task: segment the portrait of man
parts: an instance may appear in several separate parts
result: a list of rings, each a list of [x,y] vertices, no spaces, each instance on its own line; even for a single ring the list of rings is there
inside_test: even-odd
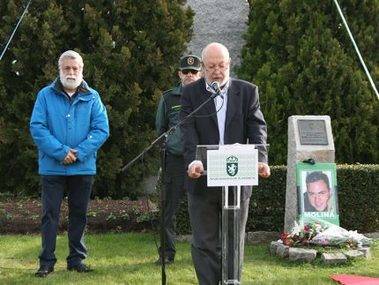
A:
[[[328,212],[332,211],[333,206],[333,202],[331,198],[333,193],[332,192],[328,175],[321,171],[315,171],[307,173],[305,181],[306,185],[306,192],[303,194],[304,198],[304,212]]]

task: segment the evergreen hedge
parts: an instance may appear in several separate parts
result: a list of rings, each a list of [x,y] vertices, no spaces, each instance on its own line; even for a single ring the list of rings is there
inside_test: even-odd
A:
[[[379,193],[378,189],[379,181],[379,165],[337,165],[337,178],[340,221],[341,226],[349,230],[357,230],[362,233],[379,231]],[[285,204],[286,180],[286,166],[274,166],[270,169],[272,173],[269,179],[260,179],[258,187],[253,188],[253,193],[251,197],[248,221],[247,222],[246,231],[270,231],[279,232],[283,231],[284,226]],[[190,227],[186,201],[183,201],[177,216],[177,225],[178,231],[182,234],[186,234],[190,233]]]
[[[193,13],[191,9],[184,7],[186,0],[159,0],[151,1],[129,0],[110,1],[96,0],[34,0],[31,5],[0,64],[0,192],[12,193],[16,195],[36,195],[39,191],[37,168],[37,151],[32,142],[29,132],[29,120],[37,92],[57,76],[57,59],[62,52],[71,48],[82,54],[84,61],[84,76],[90,86],[98,90],[107,109],[110,121],[111,136],[98,153],[98,173],[93,193],[99,197],[123,198],[127,196],[132,198],[137,195],[137,187],[144,173],[148,173],[152,163],[153,152],[148,154],[145,164],[135,163],[124,178],[119,175],[120,168],[134,157],[155,138],[154,127],[155,112],[158,100],[162,92],[170,87],[177,79],[176,68],[192,32]],[[19,0],[0,1],[0,41],[6,43],[24,8]]]
[[[249,0],[250,6],[248,29],[245,35],[245,44],[243,48],[241,66],[237,71],[238,77],[256,83],[259,88],[261,106],[268,125],[269,158],[272,164],[277,165],[285,164],[287,155],[287,120],[290,115],[330,115],[336,150],[336,163],[378,163],[379,157],[379,103],[358,58],[333,1],[293,0],[279,1]],[[373,0],[364,1],[350,0],[338,0],[375,83],[379,81],[378,25],[379,21],[379,1]]]

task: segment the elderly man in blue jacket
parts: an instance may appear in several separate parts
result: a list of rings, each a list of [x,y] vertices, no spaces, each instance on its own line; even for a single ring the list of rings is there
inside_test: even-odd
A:
[[[57,230],[58,229],[61,203],[65,192],[67,192],[68,199],[69,219],[68,227],[69,253],[67,260],[67,269],[71,271],[84,272],[92,271],[89,267],[83,263],[87,253],[83,238],[87,220],[86,215],[96,168],[96,157],[97,151],[109,136],[109,127],[106,109],[101,100],[98,92],[91,88],[83,79],[83,59],[76,51],[68,50],[61,55],[58,62],[59,70],[59,77],[39,92],[35,103],[30,123],[30,131],[39,153],[39,172],[42,182],[42,249],[39,256],[40,266],[35,275],[39,277],[46,277],[49,273],[53,272],[56,261],[55,253]]]

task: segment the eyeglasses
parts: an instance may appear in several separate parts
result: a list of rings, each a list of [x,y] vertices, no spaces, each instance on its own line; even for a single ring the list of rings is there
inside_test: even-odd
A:
[[[217,69],[221,71],[224,71],[228,69],[229,67],[229,63],[221,63],[223,64],[215,65],[211,65],[209,66],[203,65],[206,70],[210,72],[214,72]]]
[[[182,74],[187,75],[189,73],[196,75],[199,71],[197,70],[188,69],[186,70],[181,70]]]

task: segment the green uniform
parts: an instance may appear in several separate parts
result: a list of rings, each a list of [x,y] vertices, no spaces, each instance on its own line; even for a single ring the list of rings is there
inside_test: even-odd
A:
[[[179,112],[181,108],[180,102],[180,98],[182,90],[181,84],[179,86],[164,92],[160,100],[157,111],[156,120],[156,128],[158,135],[160,135],[175,125],[179,122]],[[180,128],[178,127],[175,131],[171,133],[168,137],[166,148],[166,151],[172,154],[177,155],[182,155],[183,151],[183,146],[181,141],[181,137]]]
[[[179,127],[168,136],[166,146],[165,169],[166,169],[164,177],[165,177],[165,216],[164,220],[165,240],[165,256],[170,260],[174,260],[176,250],[174,241],[175,237],[175,215],[177,211],[181,200],[184,194],[184,187],[185,167],[183,155],[183,147],[180,128]],[[156,117],[156,128],[158,135],[160,135],[168,130],[179,122],[179,112],[181,108],[180,100],[182,89],[181,85],[178,86],[163,93],[158,106]]]

